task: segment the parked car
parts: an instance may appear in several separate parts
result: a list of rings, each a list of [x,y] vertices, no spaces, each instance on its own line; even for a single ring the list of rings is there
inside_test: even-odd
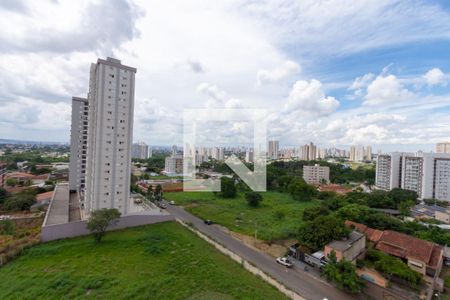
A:
[[[171,205],[175,205],[175,202],[173,200],[168,203]]]
[[[204,224],[208,225],[212,225],[214,223],[210,220],[204,220]]]
[[[161,209],[166,209],[167,207],[167,205],[163,203],[160,203],[159,206]]]
[[[291,261],[286,257],[279,257],[276,259],[277,263],[278,263],[284,266],[289,268],[293,267],[293,265]]]

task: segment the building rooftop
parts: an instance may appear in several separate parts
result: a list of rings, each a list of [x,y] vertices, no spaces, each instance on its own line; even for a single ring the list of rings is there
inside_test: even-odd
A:
[[[357,231],[352,231],[349,235],[347,239],[343,240],[334,241],[328,244],[328,246],[332,248],[340,251],[343,252],[352,247],[353,244],[358,241],[362,238],[364,238],[363,234]]]

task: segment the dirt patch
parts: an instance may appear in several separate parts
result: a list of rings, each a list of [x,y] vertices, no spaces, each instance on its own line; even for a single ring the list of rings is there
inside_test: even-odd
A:
[[[192,202],[192,203],[182,206],[181,207],[185,209],[187,208],[191,208],[198,207],[200,204],[196,202]]]
[[[288,247],[296,242],[295,240],[288,240],[276,241],[269,245],[266,241],[255,239],[254,237],[234,232],[229,231],[230,235],[240,240],[245,244],[250,247],[258,251],[263,252],[270,255],[274,257],[284,256],[286,254]]]

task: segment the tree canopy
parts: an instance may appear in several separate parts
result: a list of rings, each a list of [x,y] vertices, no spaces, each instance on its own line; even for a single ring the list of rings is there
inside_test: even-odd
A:
[[[117,223],[119,219],[121,214],[116,208],[112,208],[108,209],[104,208],[99,210],[93,211],[90,216],[87,223],[87,229],[91,231],[96,242],[100,242],[106,233],[106,231],[109,226]]]

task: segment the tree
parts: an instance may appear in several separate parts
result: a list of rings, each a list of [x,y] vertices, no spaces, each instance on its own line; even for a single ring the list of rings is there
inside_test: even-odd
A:
[[[405,201],[410,200],[414,202],[416,202],[418,197],[417,193],[414,191],[406,190],[399,188],[395,188],[390,191],[389,190],[389,195],[394,202],[398,204]]]
[[[158,184],[155,189],[154,195],[156,203],[157,202],[158,202],[162,200],[163,194],[162,186],[159,184]]]
[[[8,192],[3,188],[0,187],[0,204],[1,204],[5,201],[8,196]]]
[[[403,216],[409,216],[411,208],[415,205],[415,201],[411,200],[406,200],[399,203],[398,208]]]
[[[20,192],[8,197],[5,201],[4,204],[4,209],[6,210],[17,211],[29,210],[31,207],[35,202],[35,196],[36,194],[35,190],[27,190]]]
[[[245,197],[247,201],[249,206],[255,207],[259,206],[259,204],[263,199],[263,198],[260,193],[255,192],[252,191],[245,193]]]
[[[339,240],[349,235],[349,229],[344,225],[344,221],[332,215],[327,216],[320,216],[311,221],[304,222],[301,226],[299,230],[298,239],[300,243],[306,246],[312,250],[316,250],[323,249],[324,246],[334,240]]]
[[[104,208],[99,210],[93,211],[90,216],[87,223],[87,229],[92,233],[94,238],[96,242],[100,242],[106,233],[108,226],[113,225],[117,223],[121,214],[116,208],[112,208],[108,209]]]
[[[221,197],[226,198],[235,198],[237,193],[237,191],[234,180],[232,178],[224,177],[221,177],[221,191],[219,194]]]
[[[16,231],[16,224],[14,221],[10,220],[0,220],[0,234],[9,235],[14,235]]]
[[[316,195],[317,191],[315,187],[306,183],[303,179],[295,178],[297,179],[292,180],[288,187],[289,192],[295,200],[304,201],[310,201]]]
[[[311,221],[320,216],[328,215],[330,212],[328,208],[326,206],[320,205],[321,206],[316,206],[308,208],[305,209],[302,214],[302,220],[305,221]]]
[[[155,201],[155,198],[152,185],[149,185],[147,189],[147,191],[146,196],[148,200],[152,202]]]
[[[13,187],[17,185],[18,184],[18,180],[13,178],[8,178],[10,179],[7,179],[5,183],[6,183],[7,186],[13,186]]]
[[[339,288],[344,289],[353,293],[359,293],[364,285],[362,281],[356,272],[355,266],[350,262],[342,258],[338,263],[334,249],[328,257],[328,262],[323,269],[322,274],[327,280],[335,282]]]

